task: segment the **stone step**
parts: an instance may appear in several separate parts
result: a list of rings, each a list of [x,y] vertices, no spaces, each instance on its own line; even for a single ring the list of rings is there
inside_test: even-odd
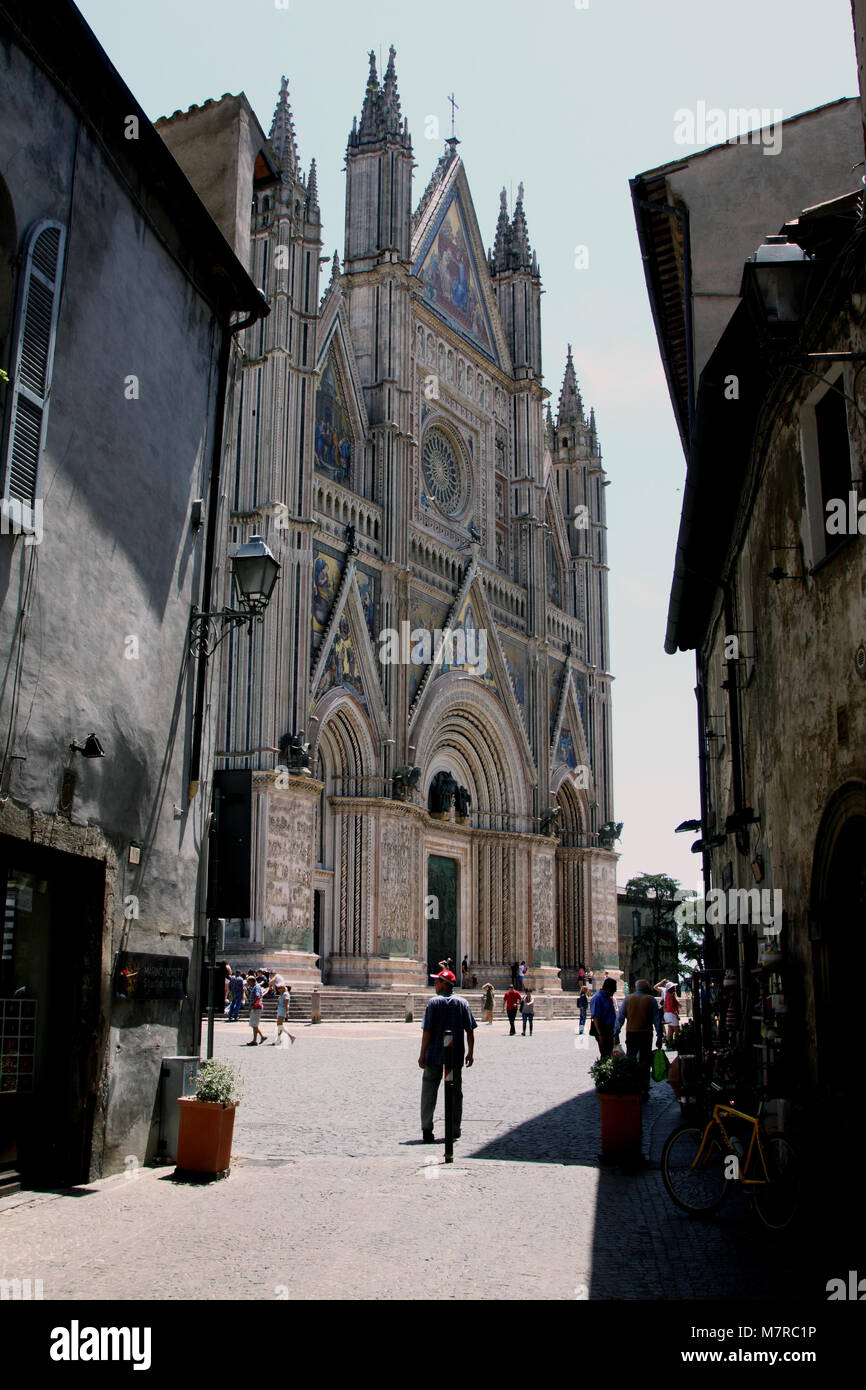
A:
[[[399,991],[342,990],[325,986],[318,992],[322,1022],[405,1022],[408,995]],[[578,1017],[576,993],[535,995],[535,1012],[537,1020],[554,1019],[574,1019]],[[291,995],[290,1022],[308,1022],[312,1017],[313,991],[296,988]],[[412,1018],[420,1022],[427,1002],[432,996],[428,993],[411,993]],[[466,999],[476,1018],[480,1022],[483,1004],[481,992],[460,992],[459,997]],[[263,1021],[273,1021],[276,1017],[276,999],[267,996],[262,1012]],[[495,999],[495,1018],[504,1017],[501,991]],[[248,1011],[245,1007],[241,1012],[240,1019],[247,1023]]]
[[[15,1194],[21,1190],[21,1181],[20,1174],[12,1168],[0,1170],[0,1200],[8,1196]]]

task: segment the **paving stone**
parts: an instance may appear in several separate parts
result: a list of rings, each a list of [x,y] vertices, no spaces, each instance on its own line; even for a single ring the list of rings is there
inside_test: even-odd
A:
[[[443,1146],[420,1143],[419,1025],[297,1026],[295,1046],[247,1048],[247,1027],[217,1023],[215,1053],[240,1065],[246,1095],[237,1115],[229,1181],[195,1186],[174,1182],[170,1171],[151,1169],[94,1184],[78,1193],[0,1203],[0,1277],[42,1278],[46,1299],[391,1299],[443,1297],[441,1237],[447,1238],[454,1299],[734,1299],[767,1297],[766,1266],[755,1251],[766,1239],[738,1194],[712,1219],[693,1221],[673,1206],[664,1190],[658,1165],[663,1140],[680,1115],[669,1086],[655,1086],[644,1110],[645,1167],[635,1176],[599,1166],[599,1106],[588,1074],[595,1047],[581,1049],[572,1024],[556,1021],[537,1026],[533,1038],[509,1037],[505,1021],[478,1030],[475,1067],[465,1073],[463,1138],[455,1147],[455,1165],[445,1166]],[[243,1253],[251,1220],[262,1229],[261,1256],[251,1263]],[[441,1093],[436,1136],[443,1134]]]

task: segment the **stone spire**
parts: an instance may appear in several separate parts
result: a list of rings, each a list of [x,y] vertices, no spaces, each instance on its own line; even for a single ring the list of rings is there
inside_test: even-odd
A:
[[[590,454],[596,457],[600,456],[600,448],[597,433],[595,412],[593,407],[590,412],[589,427]]]
[[[545,439],[546,447],[552,452],[555,445],[555,439],[554,422],[550,405],[548,401],[545,416]]]
[[[571,343],[568,347],[567,363],[559,402],[557,422],[559,426],[574,424],[583,424],[585,419],[582,400],[577,381],[573,360]]]
[[[389,59],[382,88],[382,115],[387,133],[400,133],[402,124],[400,99],[398,90],[395,61],[396,55],[396,48],[391,44],[389,51]]]
[[[362,110],[359,131],[360,139],[369,138],[376,138],[379,132],[380,100],[380,90],[376,65],[375,52],[371,50],[369,54],[369,73]]]
[[[280,164],[283,182],[288,182],[290,178],[298,175],[299,161],[292,112],[289,102],[287,77],[283,74],[279,94],[271,126],[269,139]]]
[[[518,188],[518,195],[511,228],[512,263],[518,266],[532,266],[533,258],[529,240],[528,231],[524,208],[524,186],[521,181]]]
[[[506,188],[502,188],[500,196],[500,208],[493,251],[490,260],[492,270],[499,271],[508,269],[511,247],[512,233],[508,213]]]
[[[340,278],[341,271],[339,253],[335,248],[332,264],[331,279],[332,284]]]
[[[310,171],[307,186],[306,211],[308,218],[311,211],[318,211],[318,206],[317,165],[314,157],[311,162]]]

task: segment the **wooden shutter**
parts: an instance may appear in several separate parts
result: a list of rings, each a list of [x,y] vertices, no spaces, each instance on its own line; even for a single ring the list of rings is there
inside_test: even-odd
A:
[[[60,222],[40,221],[29,231],[22,266],[11,365],[12,369],[11,398],[6,440],[3,497],[21,503],[25,520],[38,495],[40,459],[45,442],[66,233]]]

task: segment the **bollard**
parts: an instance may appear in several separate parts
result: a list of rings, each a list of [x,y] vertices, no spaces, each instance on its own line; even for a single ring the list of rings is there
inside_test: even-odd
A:
[[[314,989],[312,993],[311,1018],[312,1025],[321,1025],[321,1003],[320,994],[318,989]]]
[[[445,1164],[453,1163],[453,1101],[454,1097],[453,1086],[453,1034],[448,1030],[443,1037],[444,1083],[445,1124]]]
[[[405,1016],[405,1022],[411,1024],[414,1020],[414,1012],[413,997],[411,993],[406,995]]]

